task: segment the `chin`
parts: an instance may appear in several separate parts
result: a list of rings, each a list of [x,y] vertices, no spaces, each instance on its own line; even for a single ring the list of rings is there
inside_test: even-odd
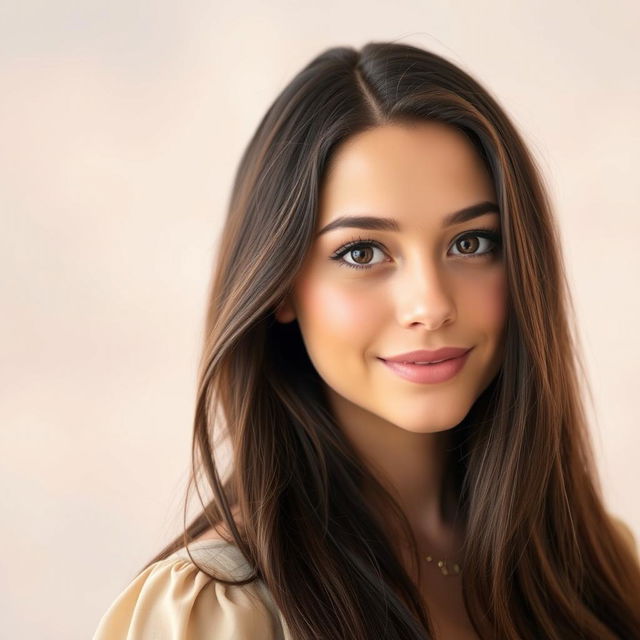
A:
[[[452,429],[462,422],[468,412],[468,408],[465,410],[457,412],[448,412],[449,415],[437,416],[427,411],[413,417],[405,416],[390,416],[387,419],[401,429],[415,433],[435,433]]]
[[[414,425],[413,424],[407,425],[398,424],[397,427],[406,431],[418,434],[431,433],[436,433],[446,431],[452,429],[457,426],[459,422],[440,424],[437,425],[432,423],[426,424],[423,423]]]

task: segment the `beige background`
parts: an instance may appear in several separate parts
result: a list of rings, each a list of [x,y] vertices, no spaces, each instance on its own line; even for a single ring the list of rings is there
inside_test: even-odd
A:
[[[497,96],[520,128],[542,166],[559,219],[594,398],[593,433],[609,506],[640,535],[638,365],[640,352],[638,279],[640,275],[638,166],[640,162],[639,6],[635,1],[611,3],[584,1],[489,2],[401,1],[386,6],[367,2],[164,2],[3,0],[0,6],[0,266],[1,270],[0,421],[2,542],[0,609],[4,637],[80,639],[90,637],[101,615],[141,565],[179,530],[188,469],[197,357],[210,266],[235,167],[251,133],[274,96],[311,57],[330,46],[391,38],[428,48],[465,67]]]

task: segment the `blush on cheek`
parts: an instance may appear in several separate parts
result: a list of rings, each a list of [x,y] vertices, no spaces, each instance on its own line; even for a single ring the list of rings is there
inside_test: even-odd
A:
[[[312,341],[316,337],[343,343],[355,344],[360,340],[365,340],[368,333],[367,328],[375,324],[376,308],[380,308],[380,297],[376,296],[359,294],[352,289],[338,287],[333,285],[315,282],[306,284],[298,290],[299,309],[304,316],[306,325],[314,334],[307,337]]]
[[[500,330],[502,327],[506,318],[507,294],[505,273],[499,272],[494,279],[488,282],[486,286],[480,289],[481,299],[477,301],[479,307],[482,311],[482,319],[490,329]]]
[[[460,299],[464,301],[464,314],[472,323],[489,331],[500,331],[506,317],[506,282],[503,273],[496,273],[494,277],[482,282],[475,282],[462,293]]]
[[[362,353],[366,350],[371,334],[367,329],[368,314],[371,310],[362,298],[349,291],[315,282],[313,286],[298,289],[298,312],[301,330],[307,351],[315,368],[326,384],[335,389],[345,390],[353,381],[361,378],[363,372],[358,369],[362,361]]]
[[[322,311],[327,327],[332,327],[332,332],[336,332],[342,336],[357,334],[363,329],[371,310],[366,301],[351,292],[333,288],[326,288],[317,294],[318,304],[322,306]]]

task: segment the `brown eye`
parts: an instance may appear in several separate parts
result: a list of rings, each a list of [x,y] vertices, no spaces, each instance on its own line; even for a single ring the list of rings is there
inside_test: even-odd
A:
[[[455,242],[453,246],[455,250],[454,255],[465,258],[478,258],[487,257],[498,252],[501,246],[501,236],[499,232],[489,229],[478,229],[466,233],[458,238]]]
[[[349,252],[350,255],[357,264],[367,264],[372,257],[373,251],[371,247],[366,247],[362,248],[358,248],[354,249]]]
[[[384,251],[375,241],[371,240],[361,240],[351,242],[337,250],[330,258],[337,262],[338,266],[345,266],[354,269],[370,269],[384,261]],[[376,263],[372,261],[375,257],[375,251],[379,252],[380,256],[383,260]]]
[[[477,236],[469,236],[458,240],[457,245],[461,250],[463,254],[472,254],[476,252],[479,245],[479,241]]]

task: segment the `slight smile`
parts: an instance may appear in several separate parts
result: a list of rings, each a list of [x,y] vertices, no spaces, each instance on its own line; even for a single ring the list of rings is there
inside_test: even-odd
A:
[[[451,358],[432,364],[417,364],[409,362],[399,362],[377,358],[382,362],[392,371],[400,377],[415,383],[427,383],[431,384],[444,382],[452,378],[462,370],[473,348],[472,347],[459,356]]]

